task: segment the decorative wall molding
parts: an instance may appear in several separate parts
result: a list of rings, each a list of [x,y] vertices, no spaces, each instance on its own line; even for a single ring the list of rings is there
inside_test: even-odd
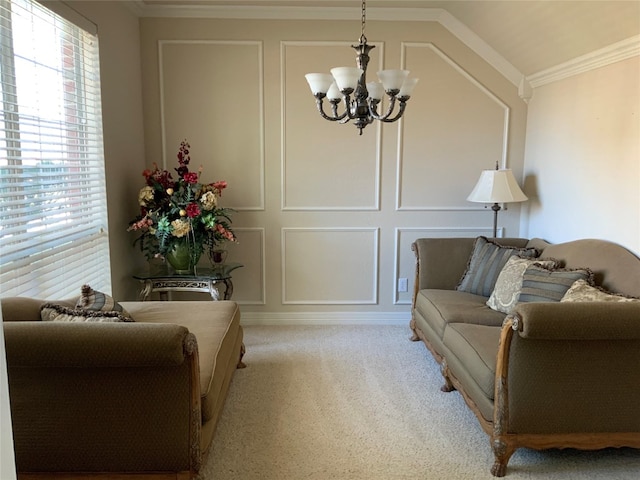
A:
[[[259,97],[259,136],[260,154],[258,175],[259,193],[259,203],[256,205],[240,207],[241,206],[228,206],[238,211],[265,211],[265,121],[264,98],[264,76],[263,45],[261,41],[245,40],[180,40],[160,39],[157,44],[158,52],[158,73],[160,96],[159,102],[160,108],[161,138],[161,149],[163,168],[167,168],[167,158],[165,90],[163,77],[164,59],[164,45],[231,45],[254,46],[257,50],[257,56],[259,75],[259,83],[258,87]]]
[[[374,305],[378,303],[379,253],[379,245],[380,229],[375,227],[321,227],[315,228],[295,227],[281,229],[281,236],[282,305]],[[288,237],[298,234],[314,234],[312,233],[323,234],[330,233],[335,236],[353,233],[368,233],[372,257],[361,259],[367,264],[371,265],[371,276],[367,277],[363,272],[345,268],[344,264],[339,265],[331,271],[322,271],[322,266],[331,265],[330,259],[319,257],[324,253],[313,249],[311,244],[305,243],[305,252],[301,261],[303,263],[302,267],[305,271],[304,278],[309,279],[309,283],[305,283],[305,291],[308,293],[314,282],[335,283],[338,278],[343,285],[351,284],[345,277],[356,272],[358,277],[370,282],[367,298],[337,298],[333,299],[309,298],[294,298],[288,291],[288,262],[297,260],[289,256],[289,244],[294,245]],[[354,243],[344,238],[337,243],[344,245],[350,244],[360,251],[364,251],[365,245]],[[312,260],[320,260],[321,267],[314,269],[310,267]],[[293,280],[302,281],[298,278]]]
[[[343,205],[333,206],[321,205],[305,206],[292,204],[287,198],[287,186],[288,182],[287,173],[287,146],[286,107],[288,98],[286,80],[287,56],[286,51],[287,47],[344,47],[348,52],[354,42],[318,41],[282,41],[280,50],[281,60],[281,163],[281,210],[286,211],[375,211],[380,210],[381,171],[382,151],[382,122],[377,122],[368,128],[376,128],[375,149],[376,162],[374,175],[375,179],[373,203],[363,206]],[[379,65],[384,65],[384,42],[371,42],[370,45],[374,46],[378,55]],[[315,100],[311,94],[310,90],[306,89],[310,107],[312,107]],[[340,155],[340,150],[335,153]],[[293,139],[298,142],[301,139]],[[292,181],[299,181],[297,178]]]
[[[401,258],[405,253],[405,257],[410,254],[414,258],[414,254],[410,249],[410,244],[418,238],[425,238],[470,237],[474,238],[480,235],[490,237],[493,235],[493,229],[490,227],[485,228],[481,227],[400,227],[395,229],[394,279],[393,300],[393,305],[411,305],[413,288],[415,277],[415,271],[407,272],[402,272],[401,267],[402,263]],[[397,292],[398,280],[401,276],[409,279],[408,292]],[[504,227],[498,227],[498,237],[503,237]],[[402,234],[406,234],[410,239],[403,241]]]
[[[527,76],[526,80],[532,88],[538,87],[598,68],[606,66],[616,62],[640,55],[640,35],[637,35],[603,48],[531,75]]]
[[[266,305],[266,267],[265,263],[266,255],[265,228],[263,227],[234,227],[234,231],[238,234],[242,232],[256,232],[259,234],[260,242],[260,249],[259,254],[260,260],[259,264],[261,283],[260,294],[260,298],[253,300],[247,300],[237,301],[241,305]],[[250,265],[244,265],[243,269],[252,268]]]
[[[399,312],[263,312],[243,311],[242,316],[242,321],[243,325],[264,325],[268,326],[285,325],[302,325],[306,326],[313,325],[389,325],[408,326],[410,319],[410,312],[405,311]]]
[[[503,110],[502,143],[501,157],[499,163],[501,168],[507,168],[510,112],[509,106],[504,102],[500,98],[468,72],[459,64],[431,42],[402,42],[401,45],[402,50],[401,55],[401,68],[406,68],[406,53],[408,48],[429,48],[450,66],[495,103]],[[404,120],[400,119],[398,127],[397,162],[396,183],[396,211],[469,211],[480,210],[483,208],[476,205],[470,204],[467,206],[438,206],[434,207],[429,205],[407,207],[402,205],[402,174],[404,158],[403,151],[404,129]]]

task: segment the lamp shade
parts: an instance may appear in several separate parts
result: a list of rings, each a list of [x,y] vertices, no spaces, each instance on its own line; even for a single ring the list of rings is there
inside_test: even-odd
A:
[[[467,201],[483,203],[506,203],[527,201],[528,197],[521,190],[510,169],[502,169],[498,170],[483,170],[480,177],[471,194],[467,197]]]

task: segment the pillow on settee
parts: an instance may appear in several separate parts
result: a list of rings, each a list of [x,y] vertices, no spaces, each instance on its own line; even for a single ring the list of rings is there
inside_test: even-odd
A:
[[[527,268],[532,265],[540,265],[545,267],[554,268],[558,266],[558,261],[551,259],[544,260],[538,259],[530,259],[517,256],[512,256],[508,260],[502,270],[499,274],[489,300],[485,304],[494,310],[509,314],[518,302],[523,282],[523,276]]]
[[[593,274],[591,270],[587,268],[573,269],[559,269],[547,268],[535,265],[531,265],[524,271],[521,291],[518,302],[559,302],[576,280],[583,280],[589,284],[593,284]]]
[[[83,285],[81,288],[81,295],[76,304],[76,308],[85,310],[101,312],[117,312],[126,317],[130,317],[130,316],[123,307],[110,296],[104,293],[94,290],[88,285]]]
[[[483,236],[479,236],[475,241],[471,256],[468,263],[467,268],[460,282],[456,288],[457,290],[487,297],[489,297],[494,289],[495,284],[500,273],[510,257],[516,255],[528,258],[536,258],[539,254],[538,250],[534,248],[522,248],[502,246],[490,240]]]
[[[610,302],[640,302],[640,298],[627,296],[626,295],[610,292],[600,287],[590,285],[584,280],[576,280],[564,295],[560,301],[563,302],[587,302],[591,301]]]
[[[42,321],[68,322],[133,322],[131,317],[122,315],[119,311],[99,311],[71,308],[51,303],[46,303],[41,308],[40,312]]]

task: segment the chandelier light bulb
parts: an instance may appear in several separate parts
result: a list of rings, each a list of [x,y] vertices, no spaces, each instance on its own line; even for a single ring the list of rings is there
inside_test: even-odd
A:
[[[337,86],[336,82],[334,80],[331,85],[327,92],[327,97],[330,101],[333,100],[338,100],[338,101],[342,99],[342,95],[340,91]]]
[[[305,77],[313,94],[316,95],[320,93],[323,94],[327,93],[327,92],[334,81],[333,75],[322,73],[310,73],[305,75]]]
[[[369,96],[372,100],[381,101],[384,93],[383,85],[379,82],[367,82],[367,88]]]
[[[396,90],[400,90],[403,84],[409,73],[409,71],[405,70],[382,70],[377,73],[378,77],[382,83],[386,92],[388,92]]]
[[[410,97],[415,87],[418,82],[418,78],[407,78],[402,85],[398,94],[398,97],[402,98],[405,97]]]
[[[356,90],[359,81],[364,71],[359,68],[353,67],[337,67],[330,70],[337,84],[338,88],[341,92],[348,91],[352,91]]]

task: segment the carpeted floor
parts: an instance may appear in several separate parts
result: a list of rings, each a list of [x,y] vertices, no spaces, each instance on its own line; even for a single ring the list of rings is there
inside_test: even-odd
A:
[[[493,479],[489,472],[493,458],[487,437],[457,392],[444,393],[439,390],[442,380],[438,367],[421,342],[409,342],[409,327],[389,326],[247,326],[245,330],[246,368],[236,372],[209,456],[200,476],[200,480],[392,480],[396,479],[453,480]],[[593,452],[570,450],[536,451],[521,448],[510,459],[506,478],[513,480],[528,479],[554,480],[571,479],[634,480],[640,478],[640,451],[631,449],[609,449]]]

